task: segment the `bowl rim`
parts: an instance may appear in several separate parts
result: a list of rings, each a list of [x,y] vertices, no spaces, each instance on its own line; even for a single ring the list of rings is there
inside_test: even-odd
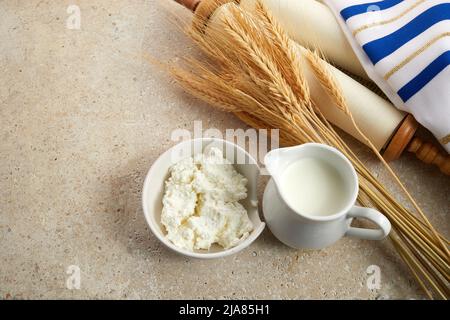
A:
[[[168,248],[175,252],[185,256],[201,259],[211,259],[220,258],[232,255],[246,248],[257,239],[265,228],[265,223],[259,216],[259,205],[257,206],[258,218],[260,222],[254,229],[247,238],[234,247],[216,252],[193,252],[177,247],[169,240],[159,232],[150,217],[151,213],[148,212],[148,200],[146,196],[150,181],[150,178],[163,160],[165,159],[170,152],[184,144],[188,144],[193,145],[199,141],[203,142],[207,141],[211,143],[216,142],[223,143],[232,146],[241,152],[248,156],[250,164],[256,165],[259,170],[260,169],[256,160],[244,149],[237,144],[223,139],[215,138],[197,138],[195,139],[190,139],[179,142],[162,153],[153,163],[146,174],[141,195],[143,212],[145,219],[151,231],[158,239],[162,243]]]

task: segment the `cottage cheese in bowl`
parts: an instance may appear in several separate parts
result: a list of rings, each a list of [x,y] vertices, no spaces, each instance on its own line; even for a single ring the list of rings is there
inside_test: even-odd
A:
[[[167,233],[167,237],[175,246],[189,251],[200,250],[208,250],[213,244],[217,244],[225,249],[232,248],[248,237],[255,227],[249,218],[247,211],[239,201],[244,200],[247,196],[247,179],[235,170],[231,162],[224,158],[221,149],[212,147],[202,153],[181,160],[170,167],[169,171],[170,175],[165,184],[161,222]]]

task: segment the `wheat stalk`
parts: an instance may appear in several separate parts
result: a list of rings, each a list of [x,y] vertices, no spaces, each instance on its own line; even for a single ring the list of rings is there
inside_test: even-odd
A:
[[[435,230],[422,211],[392,170],[367,138],[367,142],[405,193],[419,214],[419,218],[401,205],[369,171],[360,160],[341,138],[315,105],[311,97],[308,84],[302,70],[299,55],[287,35],[258,0],[255,13],[246,12],[237,5],[231,4],[226,7],[227,13],[223,21],[223,28],[210,28],[211,36],[205,36],[205,29],[197,25],[189,31],[189,35],[206,54],[213,63],[189,59],[188,63],[191,68],[172,66],[168,69],[175,79],[188,91],[199,98],[223,110],[234,113],[243,121],[256,128],[279,128],[281,141],[284,145],[295,145],[307,142],[325,143],[337,148],[346,155],[355,167],[360,180],[360,193],[358,199],[361,204],[375,208],[383,212],[392,223],[393,231],[390,236],[393,244],[419,284],[430,298],[447,299],[450,295],[449,285],[450,273],[450,265],[448,247],[449,242]],[[303,56],[322,86],[332,99],[337,107],[353,119],[340,89],[321,56],[316,51],[304,50]],[[353,120],[356,129],[364,136]]]

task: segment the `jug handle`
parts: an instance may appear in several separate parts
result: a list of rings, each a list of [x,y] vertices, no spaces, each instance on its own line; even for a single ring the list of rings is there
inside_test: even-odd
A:
[[[382,214],[375,209],[355,206],[348,212],[347,217],[350,218],[361,218],[369,220],[376,224],[378,227],[378,229],[373,229],[350,227],[345,235],[358,238],[369,240],[381,240],[385,238],[389,233],[391,229],[391,225],[388,219]]]

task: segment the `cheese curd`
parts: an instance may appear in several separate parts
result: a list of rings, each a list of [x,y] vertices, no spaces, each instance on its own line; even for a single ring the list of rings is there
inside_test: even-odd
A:
[[[213,147],[201,154],[180,161],[172,166],[169,171],[170,176],[165,183],[161,221],[167,232],[167,238],[178,247],[192,251],[196,249],[210,249],[211,245],[216,243],[226,249],[234,246],[247,237],[253,229],[253,225],[249,218],[246,210],[239,202],[247,197],[247,179],[237,172],[229,161],[223,158],[221,150]]]

